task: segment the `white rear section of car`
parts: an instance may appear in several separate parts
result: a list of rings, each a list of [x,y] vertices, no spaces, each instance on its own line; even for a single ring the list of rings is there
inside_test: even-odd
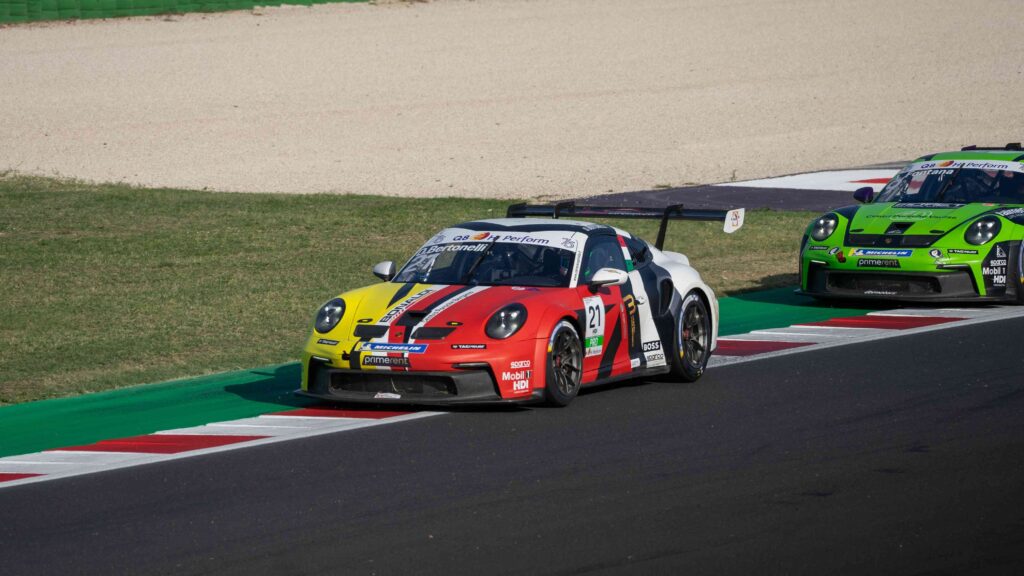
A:
[[[699,290],[705,295],[708,302],[712,321],[711,340],[711,351],[717,347],[719,323],[719,305],[715,294],[709,286],[704,283],[698,271],[690,266],[688,258],[684,254],[670,251],[663,251],[651,246],[652,262],[667,270],[671,274],[675,288],[681,298],[685,297],[691,290]]]

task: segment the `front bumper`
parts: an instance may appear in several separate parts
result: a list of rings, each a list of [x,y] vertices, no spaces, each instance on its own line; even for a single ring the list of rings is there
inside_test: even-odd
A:
[[[938,244],[922,248],[888,248],[847,246],[808,242],[806,236],[800,259],[801,293],[819,298],[886,300],[921,302],[1017,302],[1024,285],[1024,278],[1021,273],[1022,243],[1017,239],[1000,241],[976,247],[961,247]]]
[[[514,398],[501,398],[493,374],[487,369],[448,371],[410,371],[356,370],[333,368],[318,360],[312,358],[307,365],[307,389],[295,391],[302,395],[325,400],[359,403],[420,405],[491,404],[529,403],[543,400],[543,390],[535,390],[532,394]]]
[[[941,272],[905,270],[894,272],[878,270],[858,271],[830,268],[825,264],[811,261],[806,268],[806,276],[801,284],[804,288],[797,293],[820,298],[882,300],[893,300],[913,302],[948,302],[963,301],[997,303],[1016,302],[1019,283],[1008,282],[1005,291],[998,295],[982,295],[973,272],[967,267],[951,267]]]

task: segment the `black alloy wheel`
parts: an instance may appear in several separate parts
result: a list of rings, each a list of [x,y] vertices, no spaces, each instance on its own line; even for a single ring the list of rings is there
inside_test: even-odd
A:
[[[548,403],[557,406],[566,406],[574,399],[579,390],[582,376],[583,354],[582,346],[576,329],[570,322],[563,320],[556,325],[549,340],[549,348],[546,381],[546,395]]]
[[[711,326],[711,319],[706,305],[696,292],[690,292],[685,298],[680,309],[675,337],[672,370],[673,375],[686,382],[694,382],[700,378],[706,367],[710,354]]]

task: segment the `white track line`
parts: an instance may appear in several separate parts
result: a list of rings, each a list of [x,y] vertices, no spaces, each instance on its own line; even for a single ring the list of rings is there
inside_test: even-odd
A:
[[[1008,306],[998,308],[998,313],[988,314],[953,322],[948,322],[915,328],[880,330],[876,333],[855,337],[840,339],[782,350],[746,356],[711,356],[707,367],[711,368],[755,361],[782,356],[786,356],[853,344],[906,336],[964,326],[973,325],[1013,318],[1024,317],[1024,307],[1016,307]]]
[[[815,172],[738,182],[732,182],[716,184],[720,186],[766,188],[781,188],[807,190],[846,191],[852,192],[862,187],[870,186],[879,192],[884,184],[880,183],[863,183],[857,181],[891,178],[899,171],[895,169],[862,169],[858,170],[839,170]]]
[[[171,454],[76,451],[62,451],[44,452],[0,458],[0,473],[31,473],[44,475],[0,483],[0,490],[10,487],[141,465],[170,461],[305,438],[345,431],[384,425],[441,415],[441,412],[416,412],[382,419],[358,418],[320,418],[280,416],[261,416],[257,419],[276,418],[303,420],[335,420],[335,425],[306,426],[302,429],[279,435],[261,434],[269,437],[238,443]],[[248,418],[235,421],[229,421],[196,428],[254,420]],[[177,431],[163,431],[155,434],[177,434]],[[211,432],[193,432],[197,434],[216,435]],[[69,466],[63,469],[60,465]]]

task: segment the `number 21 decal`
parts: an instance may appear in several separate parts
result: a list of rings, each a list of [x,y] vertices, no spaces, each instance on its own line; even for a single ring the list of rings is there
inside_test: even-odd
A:
[[[603,300],[598,296],[583,298],[585,313],[585,335],[584,340],[585,356],[588,357],[602,354],[603,349],[605,318],[605,310]]]

